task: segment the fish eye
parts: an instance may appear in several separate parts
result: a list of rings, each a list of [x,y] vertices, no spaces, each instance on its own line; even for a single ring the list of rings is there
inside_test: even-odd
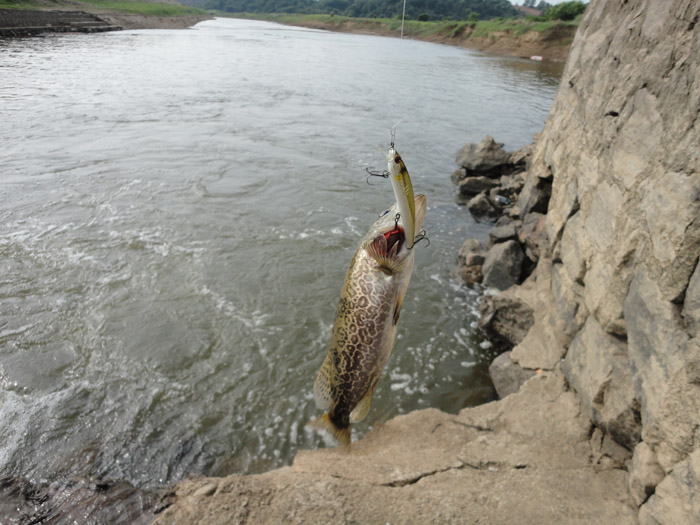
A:
[[[394,159],[394,161],[397,165],[398,164],[401,162],[401,159],[399,155],[396,155]]]

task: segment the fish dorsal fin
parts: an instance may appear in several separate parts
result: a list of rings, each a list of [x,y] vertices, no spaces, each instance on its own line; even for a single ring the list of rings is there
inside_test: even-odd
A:
[[[371,406],[372,399],[374,388],[373,386],[367,393],[360,401],[355,407],[350,414],[350,423],[356,423],[362,421],[368,413]]]
[[[317,407],[322,410],[329,410],[332,404],[331,387],[331,383],[333,375],[333,370],[331,356],[331,352],[329,352],[326,357],[314,383],[314,398]]]

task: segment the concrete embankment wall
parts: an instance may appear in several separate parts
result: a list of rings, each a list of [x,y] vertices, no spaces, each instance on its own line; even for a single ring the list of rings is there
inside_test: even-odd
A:
[[[121,29],[92,14],[81,11],[0,9],[0,37],[30,36],[46,32],[101,32]]]

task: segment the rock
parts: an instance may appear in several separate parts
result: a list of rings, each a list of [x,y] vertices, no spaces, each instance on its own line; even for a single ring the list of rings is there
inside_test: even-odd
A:
[[[503,144],[496,143],[492,136],[487,136],[478,144],[468,143],[460,149],[457,154],[456,163],[460,166],[465,168],[470,172],[500,176],[499,171],[506,166],[511,155],[503,149]]]
[[[496,208],[488,198],[485,192],[483,192],[468,201],[467,206],[471,214],[476,218],[488,217],[493,218],[499,215],[500,211]]]
[[[175,502],[156,516],[155,524],[186,523],[228,524],[243,523],[569,523],[573,515],[583,523],[613,523],[620,525],[635,524],[636,516],[628,498],[623,470],[596,472],[589,463],[588,422],[581,414],[576,396],[566,389],[561,372],[548,372],[532,378],[518,392],[496,402],[462,410],[459,414],[447,414],[430,408],[394,418],[375,427],[346,454],[336,449],[301,450],[292,465],[262,474],[246,476],[233,475],[215,481],[219,489],[209,497],[197,498],[192,494],[208,480],[184,481],[175,487]]]
[[[498,343],[504,343],[510,347],[518,344],[524,339],[534,322],[534,313],[532,307],[518,295],[518,290],[511,288],[496,295],[483,295],[480,305],[480,313],[479,326],[486,332],[490,339],[494,340]]]
[[[514,240],[518,238],[518,228],[522,223],[519,221],[513,221],[505,225],[495,227],[489,231],[489,250],[493,245],[510,240]]]
[[[700,492],[697,488],[700,484],[700,449],[697,449],[684,461],[676,465],[670,474],[657,485],[654,493],[640,509],[639,516],[640,525],[672,524],[681,523],[691,525],[700,525]]]
[[[465,266],[482,265],[485,257],[485,252],[481,243],[478,239],[472,239],[467,239],[463,244],[458,254],[458,264],[461,266]]]
[[[482,281],[483,276],[482,271],[482,266],[485,259],[485,253],[481,244],[477,239],[468,239],[461,248],[458,255],[458,270],[461,277],[466,285],[471,286]]]
[[[546,214],[552,190],[551,188],[552,184],[551,181],[541,179],[536,172],[531,172],[528,176],[518,198],[518,205],[520,209],[521,218],[532,212]]]
[[[641,422],[638,415],[638,406],[635,399],[626,344],[605,332],[591,315],[585,325],[572,341],[564,361],[563,369],[569,382],[581,398],[591,420],[619,443],[630,449],[640,440]]]
[[[528,258],[534,262],[538,260],[541,252],[547,241],[546,216],[543,214],[533,212],[526,215],[523,219],[522,224],[518,232],[518,240],[525,248],[525,252]]]
[[[635,447],[631,464],[629,470],[628,487],[630,495],[637,506],[642,505],[653,492],[655,488],[664,478],[665,474],[658,462],[654,453],[646,443],[642,442]]]
[[[515,169],[523,170],[527,169],[533,155],[536,143],[534,140],[532,143],[511,153],[508,160],[508,163],[514,166]]]
[[[511,394],[518,392],[523,384],[531,377],[535,375],[535,371],[525,369],[512,361],[510,357],[511,352],[504,352],[494,359],[489,367],[489,374],[493,382],[499,397],[503,398]]]
[[[644,268],[638,268],[625,300],[624,311],[628,332],[628,354],[634,374],[634,384],[637,396],[641,402],[642,418],[644,422],[643,439],[651,445],[663,441],[683,456],[689,453],[696,447],[698,416],[700,412],[700,345],[696,339],[691,340],[686,332],[680,328],[680,316],[677,307],[663,299],[657,282],[652,280]]]
[[[577,211],[568,221],[564,229],[559,247],[560,257],[564,265],[569,276],[577,283],[582,284],[588,267],[592,258],[591,247],[584,232],[584,221],[581,213]]]
[[[612,469],[626,469],[626,465],[629,461],[631,455],[630,451],[616,443],[609,435],[604,433],[600,428],[595,427],[590,440],[591,450],[591,460],[594,470],[600,472]]]
[[[484,277],[483,282],[484,286],[503,290],[519,282],[524,258],[524,254],[518,242],[512,240],[494,245],[487,253],[482,269]]]
[[[501,176],[500,181],[500,186],[507,195],[511,200],[515,200],[524,186],[524,179],[521,175],[523,174],[517,174],[515,175],[505,175]]]
[[[499,185],[499,180],[482,176],[472,176],[466,178],[459,182],[459,191],[461,195],[466,196],[476,195],[484,191],[488,191]]]
[[[696,338],[700,338],[700,262],[696,267],[687,287],[685,294],[682,313],[683,318],[691,334]]]
[[[700,4],[677,0],[659,3],[630,0],[618,3],[590,1],[572,48],[549,118],[533,153],[526,182],[517,203],[523,220],[531,211],[546,212],[547,241],[540,246],[538,266],[529,280],[536,279],[535,322],[523,341],[512,349],[511,359],[525,368],[555,366],[563,356],[566,373],[588,416],[609,437],[624,447],[635,447],[641,438],[667,476],[638,511],[641,523],[697,523],[700,486],[693,465],[700,441],[700,342],[698,338],[698,259],[700,252],[700,130],[695,109],[700,103],[700,35],[697,31]],[[653,477],[642,474],[643,455],[633,458],[631,479],[637,504],[648,495]],[[547,203],[547,187],[551,180],[551,197]]]
[[[458,185],[463,181],[465,180],[467,176],[467,172],[465,168],[460,167],[456,170],[455,170],[451,176],[451,180],[453,184]]]

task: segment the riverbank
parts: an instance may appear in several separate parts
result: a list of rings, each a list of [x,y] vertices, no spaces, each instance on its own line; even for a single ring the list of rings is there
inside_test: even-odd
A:
[[[498,20],[474,22],[458,21],[422,22],[408,19],[404,26],[404,38],[427,41],[468,48],[504,56],[525,57],[538,56],[545,60],[560,62],[565,62],[578,25],[578,22],[539,21],[520,19]],[[236,13],[229,16],[277,22],[278,23],[331,31],[401,37],[401,20],[393,19],[372,19],[354,18],[331,15],[257,14]]]
[[[96,32],[126,29],[181,29],[191,27],[199,22],[214,18],[202,10],[177,4],[149,2],[118,2],[96,1],[87,2],[68,0],[55,2],[46,0],[20,1],[0,0],[0,37],[9,37],[30,36],[50,32]]]

